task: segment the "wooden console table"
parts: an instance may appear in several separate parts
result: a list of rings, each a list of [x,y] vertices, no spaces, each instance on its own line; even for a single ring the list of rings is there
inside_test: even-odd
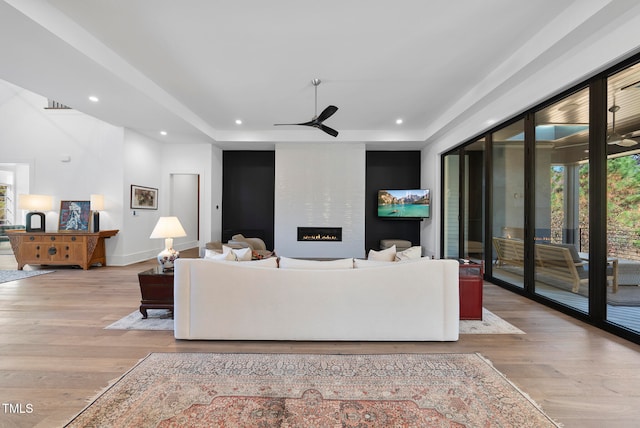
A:
[[[109,238],[117,234],[119,230],[107,230],[94,233],[84,232],[41,232],[7,231],[10,242],[20,270],[27,264],[48,265],[77,265],[86,270],[93,265],[99,263],[103,266],[106,266],[105,238]]]

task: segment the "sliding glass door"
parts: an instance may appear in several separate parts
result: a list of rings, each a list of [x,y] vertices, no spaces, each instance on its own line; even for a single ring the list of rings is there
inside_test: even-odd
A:
[[[626,338],[636,341],[640,340],[640,54],[613,69],[595,76],[569,91],[519,115],[511,121],[472,139],[443,156],[443,257],[484,260],[487,278],[498,284]]]
[[[453,259],[467,259],[479,262],[484,261],[484,224],[485,202],[485,141],[482,139],[444,156],[443,170],[444,180],[444,210],[443,257]]]
[[[589,256],[588,252],[589,206],[589,89],[585,88],[535,113],[535,166],[534,170],[535,190],[534,201],[535,237],[534,252],[535,292],[539,294],[583,312],[588,312],[589,284]]]
[[[524,288],[524,245],[525,231],[524,227],[525,211],[525,189],[524,170],[525,162],[524,129],[524,119],[497,131],[492,134],[492,237],[493,259],[493,276],[501,280],[520,288]]]
[[[640,333],[640,65],[636,64],[609,77],[607,84],[608,137],[607,146],[607,219],[606,229],[607,237],[607,262],[610,280],[607,295],[607,320],[613,323]]]

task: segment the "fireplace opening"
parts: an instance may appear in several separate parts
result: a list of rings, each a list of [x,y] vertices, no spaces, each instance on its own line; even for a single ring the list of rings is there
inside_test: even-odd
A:
[[[328,242],[338,242],[342,241],[342,227],[297,227],[297,237],[298,241]]]

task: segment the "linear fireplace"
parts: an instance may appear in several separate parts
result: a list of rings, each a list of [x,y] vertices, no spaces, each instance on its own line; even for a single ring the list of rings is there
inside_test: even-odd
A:
[[[297,241],[336,242],[342,241],[342,227],[297,227]]]

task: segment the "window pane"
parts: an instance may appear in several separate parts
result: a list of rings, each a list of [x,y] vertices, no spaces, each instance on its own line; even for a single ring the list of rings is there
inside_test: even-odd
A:
[[[450,258],[455,259],[460,258],[459,251],[459,241],[460,237],[459,224],[459,193],[460,189],[459,176],[459,155],[455,154],[450,154],[445,157],[444,162],[444,246],[443,253],[445,258]]]
[[[589,89],[584,89],[536,113],[535,174],[535,261],[534,265],[535,279],[535,292],[584,312],[588,312],[588,298],[589,292],[588,271],[588,199]]]
[[[524,157],[524,121],[522,120],[493,133],[493,217],[492,221],[493,239],[493,253],[494,261],[493,276],[508,282],[519,287],[524,287]]]
[[[465,161],[464,168],[464,232],[464,258],[479,261],[484,260],[484,208],[485,192],[484,169],[485,143],[484,138],[469,145],[464,148],[464,157]]]
[[[640,328],[640,264],[640,89],[640,65],[636,65],[608,78],[608,91],[607,198],[607,250],[610,279],[607,296],[607,320],[639,332]]]

